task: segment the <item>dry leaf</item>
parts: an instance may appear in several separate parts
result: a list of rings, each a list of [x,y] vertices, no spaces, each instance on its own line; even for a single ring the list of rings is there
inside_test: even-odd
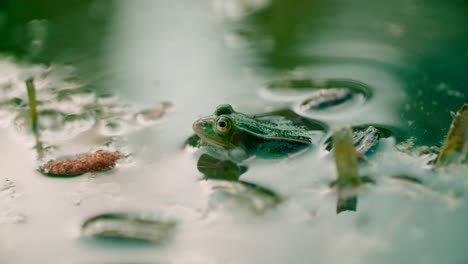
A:
[[[122,153],[114,151],[108,151],[100,150],[95,152],[83,154],[76,157],[62,160],[51,161],[46,164],[41,166],[40,171],[49,175],[56,176],[70,176],[82,174],[90,172],[105,170],[112,168],[115,166],[116,161],[124,157],[125,157]]]

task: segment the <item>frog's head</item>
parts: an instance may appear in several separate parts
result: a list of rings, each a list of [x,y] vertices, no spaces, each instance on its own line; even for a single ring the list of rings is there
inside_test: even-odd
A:
[[[234,120],[231,114],[236,113],[233,109],[231,105],[225,104],[217,107],[217,108],[214,114],[206,117],[201,118],[195,121],[192,126],[195,133],[204,141],[209,144],[220,146],[224,148],[231,149],[235,147],[235,145],[233,142],[233,135],[236,128]]]

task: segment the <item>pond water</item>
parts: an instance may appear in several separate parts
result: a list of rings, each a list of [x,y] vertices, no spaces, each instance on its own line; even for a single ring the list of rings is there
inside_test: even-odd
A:
[[[468,7],[465,1],[358,1],[256,0],[100,1],[17,0],[0,2],[0,140],[2,155],[0,163],[0,263],[379,263],[466,263],[468,259],[465,225],[468,219],[467,166],[437,171],[428,169],[427,157],[402,152],[403,145],[441,146],[451,122],[450,111],[457,111],[467,100],[468,35],[466,31]],[[213,194],[212,181],[203,180],[197,168],[198,152],[184,148],[184,141],[193,134],[192,122],[213,112],[218,104],[230,103],[240,113],[255,114],[288,108],[305,117],[318,120],[327,126],[327,135],[310,150],[294,158],[251,160],[241,180],[267,188],[284,197],[282,202],[260,214],[253,214],[244,203],[231,204]],[[360,174],[376,177],[376,185],[365,185],[359,195],[357,211],[336,214],[336,191],[328,186],[337,177],[333,159],[322,145],[336,127],[370,124],[390,129],[394,135],[383,139],[367,163],[359,167]],[[173,236],[162,244],[144,244],[125,241],[100,240],[82,236],[81,225],[90,217],[104,212],[151,212],[177,221]],[[112,170],[69,178],[55,178],[42,175],[36,168],[43,161],[100,149],[118,150],[131,155]],[[323,110],[311,108],[312,87],[343,88],[361,92],[344,105]],[[31,77],[35,79],[43,153],[38,153],[31,130],[25,80]],[[168,105],[172,105],[161,117],[148,115],[146,110]],[[407,175],[422,181],[423,185],[391,179],[399,175]]]

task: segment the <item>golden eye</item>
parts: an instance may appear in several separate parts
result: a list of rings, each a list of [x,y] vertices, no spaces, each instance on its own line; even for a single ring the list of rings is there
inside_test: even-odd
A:
[[[215,122],[215,127],[217,132],[225,134],[224,133],[230,132],[229,131],[231,127],[231,121],[229,118],[225,117],[219,117]]]

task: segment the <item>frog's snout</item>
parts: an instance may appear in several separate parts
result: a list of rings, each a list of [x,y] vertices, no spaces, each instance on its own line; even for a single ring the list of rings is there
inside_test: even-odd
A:
[[[209,123],[205,120],[197,120],[192,124],[192,128],[195,133],[199,135],[202,133],[203,133],[203,128],[207,126],[208,124]]]

